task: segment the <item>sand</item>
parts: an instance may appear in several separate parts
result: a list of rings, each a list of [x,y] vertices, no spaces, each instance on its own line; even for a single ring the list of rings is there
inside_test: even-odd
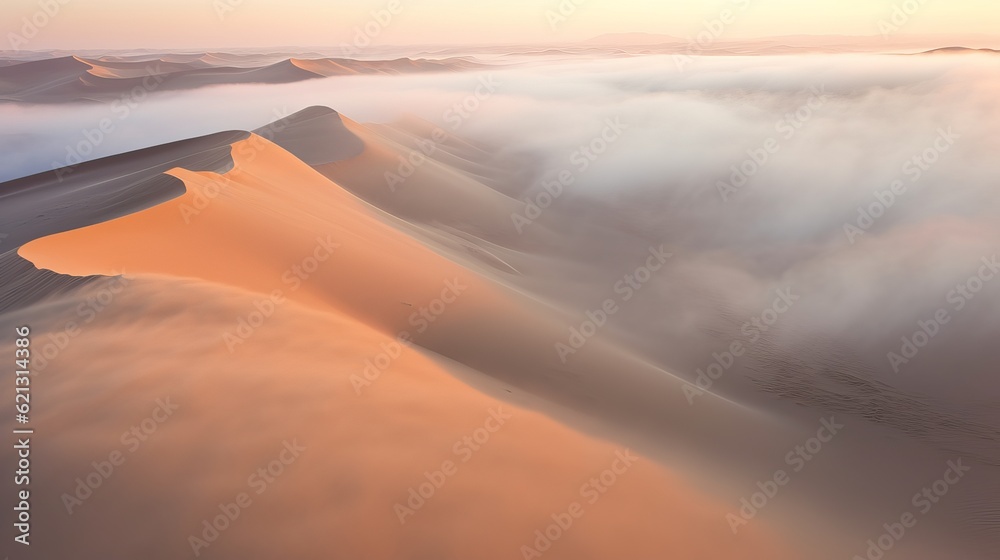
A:
[[[259,295],[216,284],[145,274],[137,276],[39,375],[35,391],[40,400],[63,403],[58,407],[41,407],[35,428],[46,437],[36,456],[38,487],[49,489],[37,507],[37,525],[60,538],[39,538],[32,549],[39,556],[178,558],[192,556],[195,549],[209,559],[253,556],[403,558],[522,558],[557,516],[578,503],[584,514],[559,534],[545,558],[602,559],[619,555],[732,559],[797,558],[760,524],[735,539],[721,520],[726,508],[690,489],[682,480],[642,456],[629,466],[616,458],[627,449],[584,436],[537,413],[486,396],[465,385],[418,351],[407,349],[375,383],[358,396],[350,380],[390,338],[345,314],[311,310],[287,301],[231,355],[220,334],[235,327],[235,318],[252,311]],[[60,321],[88,298],[116,286],[113,281],[50,303],[46,314],[29,313],[38,333],[61,333]],[[81,479],[116,450],[127,457],[110,478],[79,504],[70,498]],[[178,409],[138,446],[122,434],[148,417],[165,398]],[[220,505],[233,503],[245,492],[253,501],[216,539],[202,524],[220,514]],[[267,468],[291,442],[305,449],[288,466],[272,465],[274,483],[248,480],[260,468]],[[453,474],[422,502],[409,495],[442,468]],[[603,494],[582,486],[613,466],[620,470]],[[481,438],[474,451],[463,443],[465,436]],[[204,538],[208,549],[190,538]]]
[[[542,407],[530,393],[501,381],[504,376],[529,386],[539,383],[522,367],[541,360],[562,323],[486,275],[464,267],[406,233],[406,224],[354,196],[275,144],[253,134],[232,144],[233,168],[223,173],[173,168],[166,173],[184,182],[185,194],[124,216],[23,244],[18,253],[39,267],[75,276],[128,272],[130,285],[47,368],[38,391],[53,401],[83,391],[70,405],[47,411],[38,428],[58,435],[44,457],[46,486],[70,491],[98,450],[115,449],[120,427],[99,418],[140,418],[157,398],[171,397],[181,408],[149,444],[130,454],[120,473],[68,518],[57,505],[40,516],[64,537],[42,545],[48,555],[79,549],[80,538],[96,543],[95,556],[176,557],[192,550],[188,536],[202,532],[201,522],[247,487],[247,477],[281,451],[283,440],[298,440],[307,450],[208,550],[216,557],[281,554],[304,558],[328,558],[330,551],[369,558],[523,558],[554,518],[578,502],[585,512],[544,554],[552,558],[606,558],[622,554],[704,558],[793,558],[792,545],[774,537],[763,523],[734,536],[724,521],[728,506],[689,487],[681,477],[642,456],[595,503],[581,485],[611,466],[625,447],[581,434],[538,412],[485,395],[453,375],[476,375],[468,366],[497,375],[505,392]],[[458,461],[454,445],[502,407],[512,418],[423,506],[401,525],[397,505],[447,460]],[[459,284],[453,303],[419,343],[433,352],[405,349],[384,373],[359,384],[367,361],[391,344],[397,331],[412,327],[413,310],[446,295]],[[31,313],[58,335],[59,317],[95,292],[81,291],[50,303],[44,320],[31,308],[5,318]],[[589,375],[613,362],[639,376],[643,367],[596,343]],[[245,338],[238,334],[239,319],[259,310],[267,318]],[[740,412],[721,403],[699,409],[720,419]],[[309,270],[308,277],[287,281],[296,266]],[[110,530],[128,538],[93,538]],[[98,291],[116,280],[102,280],[88,288]],[[518,346],[524,356],[508,356]]]
[[[176,55],[131,57],[123,59],[97,59],[68,56],[48,58],[0,66],[0,101],[40,103],[63,103],[85,101],[111,102],[124,96],[191,89],[223,84],[281,84],[334,76],[365,74],[395,74],[421,72],[455,72],[475,69],[481,66],[463,59],[428,60],[407,58],[363,61],[337,58],[304,59],[271,55],[234,55],[207,53],[196,57],[185,57]]]
[[[45,430],[65,438],[47,455],[53,487],[66,487],[114,444],[130,422],[142,420],[145,401],[175,394],[190,416],[171,424],[114,479],[70,521],[56,506],[43,519],[71,536],[67,548],[112,518],[135,523],[135,539],[101,540],[101,556],[177,557],[202,519],[245,487],[246,476],[278,454],[283,439],[299,437],[315,454],[289,466],[289,472],[209,550],[225,558],[282,550],[307,559],[343,549],[345,556],[383,558],[517,557],[551,518],[578,498],[581,483],[626,447],[643,459],[618,484],[544,555],[553,558],[610,558],[621,554],[723,558],[850,557],[883,521],[905,508],[913,489],[932,481],[953,454],[887,423],[917,410],[930,423],[967,428],[902,392],[870,382],[845,359],[838,368],[856,403],[877,403],[888,419],[884,425],[865,424],[849,411],[833,452],[810,464],[763,514],[734,536],[727,519],[796,446],[811,437],[842,395],[791,382],[755,386],[749,374],[690,403],[685,389],[693,378],[634,348],[689,326],[679,319],[688,308],[632,309],[564,362],[553,348],[612,287],[617,273],[646,261],[658,240],[641,237],[614,215],[592,213],[568,200],[523,235],[514,234],[509,214],[521,210],[515,179],[486,148],[450,136],[393,192],[384,180],[429,132],[425,123],[366,126],[316,107],[250,133],[199,141],[191,160],[154,167],[147,151],[89,164],[91,193],[118,192],[118,211],[82,218],[67,210],[45,230],[23,230],[17,254],[55,278],[89,278],[85,285],[62,284],[42,301],[31,298],[0,318],[13,324],[34,317],[43,340],[65,333],[65,318],[114,280],[95,277],[126,272],[135,279],[51,362],[47,400],[73,404],[46,411]],[[922,560],[958,550],[971,559],[984,548],[955,525],[967,515],[988,518],[991,469],[978,463],[972,476],[895,553]],[[502,404],[524,421],[502,431],[417,513],[400,526],[394,507],[424,476],[454,455],[452,445]],[[139,199],[144,190],[104,190],[127,163],[140,179],[172,186],[154,201]],[[37,176],[10,190],[41,209],[64,190],[48,176]],[[667,264],[655,285],[702,304],[706,292],[689,292],[691,269]],[[141,481],[181,476],[194,483],[151,486]],[[142,510],[149,501],[166,503],[166,514]],[[393,340],[404,332],[417,343],[406,350]],[[800,368],[808,371],[814,357],[804,348]],[[23,282],[24,261],[9,270]]]

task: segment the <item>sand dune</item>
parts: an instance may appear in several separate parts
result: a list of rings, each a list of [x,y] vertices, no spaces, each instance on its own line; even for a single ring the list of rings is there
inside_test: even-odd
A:
[[[53,296],[72,291],[99,278],[95,276],[75,277],[38,269],[28,261],[21,257],[12,249],[0,255],[0,314],[35,305]]]
[[[194,62],[169,62],[162,58],[154,62],[140,61],[112,61],[96,60],[74,57],[78,60],[92,66],[88,73],[99,77],[118,79],[143,78],[152,74],[160,75],[191,70],[194,66]]]
[[[6,247],[14,247],[37,237],[98,223],[129,214],[183,194],[185,186],[174,178],[163,175],[164,171],[178,167],[198,171],[224,172],[232,167],[231,143],[250,135],[246,132],[219,133],[87,162],[3,183],[0,189],[0,218],[6,226]]]
[[[314,166],[329,164],[358,156],[364,151],[364,142],[344,126],[344,120],[338,113],[329,108],[316,106],[308,108],[254,131],[257,134],[279,145],[307,164]]]
[[[75,81],[90,69],[90,65],[78,58],[73,56],[26,62],[0,68],[0,99],[15,100],[23,99],[27,96],[39,93],[51,88],[56,88]]]
[[[985,48],[978,48],[980,49],[957,46],[947,47],[930,50],[917,54],[923,54],[927,55],[932,54],[952,54],[975,53],[993,54],[1000,53],[1000,50]]]
[[[314,59],[292,58],[290,62],[300,68],[324,76],[333,76],[376,73],[397,74],[416,72],[438,72],[480,69],[482,65],[466,61],[460,58],[455,58],[444,60],[432,60],[403,58],[375,62],[338,58],[324,58]]]
[[[188,185],[186,194],[148,209],[89,227],[40,239],[22,246],[19,253],[38,265],[74,275],[107,274],[126,265],[136,272],[194,277],[265,294],[282,285],[282,272],[317,251],[330,253],[333,266],[323,268],[292,297],[304,303],[334,307],[355,295],[357,306],[398,315],[411,313],[397,301],[372,302],[392,294],[405,301],[423,301],[459,270],[376,219],[363,203],[328,181],[286,151],[256,135],[233,144],[232,152],[237,165],[225,174],[174,169],[168,172]],[[365,270],[363,279],[342,270]],[[191,254],[191,246],[202,246],[204,250]],[[220,253],[231,256],[226,260],[218,260]]]
[[[77,278],[37,269],[16,253],[17,246],[38,237],[99,223],[144,209],[184,193],[184,184],[162,172],[178,166],[193,170],[211,170],[223,172],[231,167],[230,142],[247,137],[249,133],[231,132],[183,141],[84,163],[4,183],[0,189],[0,223],[4,224],[3,249],[0,260],[0,312],[24,307],[96,279],[90,275]]]
[[[201,282],[141,275],[40,374],[35,394],[65,403],[45,410],[35,425],[47,434],[47,445],[39,450],[37,484],[52,491],[36,520],[61,538],[40,540],[31,548],[41,556],[177,558],[198,555],[209,558],[273,557],[402,559],[415,557],[496,559],[534,557],[522,547],[541,548],[547,558],[601,560],[619,555],[727,559],[798,558],[759,524],[735,539],[721,520],[726,507],[687,488],[684,482],[642,456],[628,467],[616,455],[626,450],[576,433],[541,415],[483,395],[457,381],[434,361],[412,350],[401,355],[376,386],[362,396],[355,394],[349,379],[372,353],[392,340],[342,313],[317,313],[288,301],[232,355],[217,335],[233,328],[233,319],[252,309],[259,295]],[[103,461],[116,449],[128,457],[111,478],[67,514],[62,494],[72,495],[94,460]],[[139,447],[126,447],[120,440],[122,429],[143,419],[165,400],[178,409]],[[46,314],[30,313],[36,326],[59,332],[59,319],[102,288],[97,286],[51,303]],[[206,525],[243,492],[253,501],[220,535],[205,537]],[[443,485],[421,501],[410,496],[449,460],[456,468]],[[555,514],[561,519],[574,503],[585,513],[565,530],[550,529]],[[293,459],[267,485],[256,472],[282,457]],[[473,451],[462,440],[486,425],[497,429]],[[604,494],[589,483],[606,470],[604,487]],[[282,455],[288,443],[302,449],[299,456]],[[551,547],[535,531],[557,536]],[[25,315],[6,315],[0,322],[22,321]],[[122,418],[123,428],[108,418]]]
[[[349,75],[361,73],[356,69],[331,59],[313,60],[293,59],[289,61],[296,66],[303,69],[316,74],[326,76]]]
[[[70,56],[30,61],[9,65],[0,65],[0,101],[14,101],[38,103],[61,103],[77,101],[110,101],[140,90],[148,94],[156,91],[183,90],[222,84],[279,84],[333,76],[364,74],[394,74],[418,72],[445,72],[471,70],[481,66],[463,59],[431,60],[402,58],[389,60],[362,61],[336,58],[304,59],[257,55],[231,55],[208,53],[196,56],[162,55],[111,59],[92,59]]]
[[[134,286],[65,353],[65,364],[87,364],[71,376],[53,364],[51,391],[74,393],[83,379],[102,378],[110,391],[45,419],[67,442],[49,464],[84,465],[95,448],[112,446],[116,432],[95,425],[91,402],[126,402],[110,396],[139,386],[150,399],[167,388],[190,404],[190,418],[164,432],[164,442],[92,503],[93,518],[73,527],[55,512],[47,518],[70,534],[83,535],[111,516],[110,504],[165,500],[177,515],[180,536],[240,487],[248,474],[284,436],[316,442],[316,459],[267,498],[266,513],[248,515],[216,549],[224,558],[272,549],[265,528],[299,526],[298,557],[317,557],[335,544],[365,557],[517,557],[525,534],[543,527],[614,447],[602,439],[621,441],[651,460],[632,485],[607,500],[547,554],[554,558],[607,558],[623,552],[713,558],[802,557],[803,546],[849,558],[862,535],[882,522],[950,456],[927,441],[942,437],[928,424],[871,423],[839,399],[849,389],[885,405],[886,417],[900,418],[923,401],[864,382],[866,374],[841,355],[825,356],[843,376],[822,383],[806,377],[787,379],[778,374],[813,368],[816,348],[801,351],[803,364],[780,364],[787,357],[764,343],[755,358],[776,367],[734,381],[722,396],[706,392],[693,407],[684,394],[685,379],[621,342],[616,326],[591,339],[570,362],[560,362],[553,348],[592,301],[569,280],[584,273],[599,291],[651,242],[604,216],[567,202],[525,235],[513,235],[510,214],[521,209],[515,176],[485,148],[447,134],[429,153],[421,151],[420,138],[434,138],[434,126],[413,119],[391,125],[362,125],[323,107],[313,107],[250,133],[205,138],[183,158],[153,167],[147,150],[87,165],[97,178],[139,177],[174,187],[158,199],[70,226],[62,214],[51,230],[27,232],[18,253],[53,278],[88,278],[86,287],[63,283],[42,306],[27,306],[1,317],[12,322],[32,312],[58,335],[60,310],[72,309],[123,269],[136,276]],[[725,520],[740,496],[774,470],[773,461],[815,433],[817,418],[831,411],[850,415],[848,432],[837,440],[838,450],[795,479],[796,492],[769,506],[768,515],[734,537]],[[392,515],[393,503],[428,469],[448,458],[451,443],[501,400],[527,420],[509,442],[483,451],[417,516],[400,527]],[[913,560],[931,560],[949,546],[974,559],[984,541],[970,539],[949,521],[928,523],[894,551]],[[989,520],[990,466],[977,463],[973,482],[935,511],[944,518]],[[103,554],[172,557],[184,550],[185,540],[162,542],[158,532],[133,541],[107,540]],[[162,496],[156,488],[134,489],[143,477],[197,472],[188,495]],[[239,444],[230,461],[200,471],[195,458],[210,455],[217,436],[198,429],[216,425]],[[20,182],[19,195],[62,191],[38,177]],[[425,154],[400,183],[386,182],[414,152]],[[259,410],[264,439],[244,426],[246,406]],[[237,336],[240,320],[270,308],[262,325]],[[682,291],[685,270],[666,267],[663,284]],[[401,352],[382,369],[368,365],[397,344]],[[437,301],[445,309],[430,320],[413,314]],[[55,469],[48,475],[69,485],[75,474]],[[416,342],[409,350],[393,340],[403,331]],[[118,191],[129,202],[144,191]],[[955,418],[930,415],[944,426]],[[474,542],[495,544],[485,554]],[[164,359],[177,346],[190,350]],[[492,504],[483,512],[470,504]]]
[[[393,214],[408,220],[449,225],[470,233],[487,235],[493,238],[513,238],[515,233],[511,215],[524,207],[522,202],[490,188],[428,155],[441,155],[440,141],[424,140],[423,146],[401,144],[370,128],[348,121],[345,126],[365,144],[365,151],[358,157],[340,162],[317,166],[318,171],[336,182],[349,186],[358,195]]]
[[[126,539],[93,539],[102,555],[166,558],[183,554],[217,504],[240,491],[248,473],[280,451],[282,438],[299,438],[307,450],[291,475],[211,549],[220,558],[278,550],[270,531],[302,536],[280,550],[302,558],[327,557],[331,549],[370,558],[521,557],[559,513],[580,500],[582,483],[614,463],[616,447],[572,431],[537,413],[484,396],[451,374],[486,372],[509,394],[542,406],[526,389],[550,383],[526,367],[553,361],[550,343],[565,325],[561,317],[497,282],[511,273],[466,265],[406,233],[413,227],[357,198],[273,142],[254,134],[231,143],[232,169],[201,171],[176,166],[166,173],[183,181],[185,193],[129,214],[25,243],[18,252],[39,267],[78,277],[127,270],[134,282],[45,373],[52,396],[74,392],[85,379],[101,378],[100,402],[121,402],[120,416],[130,417],[145,397],[172,395],[184,408],[145,454],[137,451],[127,470],[70,520],[54,507],[42,517],[68,537],[44,545],[52,555],[79,548],[79,537],[151,525],[127,505],[155,501],[172,513],[170,529]],[[558,538],[546,557],[603,559],[620,553],[713,558],[792,558],[793,545],[768,534],[764,523],[734,538],[724,520],[727,506],[686,487],[682,478],[643,458],[574,529]],[[40,426],[66,439],[52,450],[44,476],[53,488],[70,487],[93,453],[114,443],[117,433],[95,425],[96,402],[84,397],[68,408],[50,409]],[[455,454],[453,444],[502,405],[519,419],[474,457],[429,504],[401,526],[394,504],[408,498],[408,489]],[[446,295],[450,288],[454,302],[419,342],[433,353],[407,349],[372,387],[356,385],[370,356],[389,345],[400,329],[418,330],[413,310]],[[599,383],[598,372],[618,368],[618,380],[606,379],[606,399],[625,410],[625,399],[614,394],[627,377],[667,386],[678,400],[677,381],[605,344],[594,343],[590,362],[574,373]],[[365,142],[365,153],[381,149],[377,138],[350,121],[337,130],[332,112],[312,108],[274,139],[295,145],[325,125],[349,145],[354,134]],[[667,408],[664,416],[696,414],[706,423],[683,436],[694,440],[715,429],[709,420],[775,429],[763,417],[710,398],[699,409]],[[261,298],[275,297],[266,323],[232,343],[239,318],[259,308]],[[82,290],[48,303],[49,329],[59,329],[58,317],[94,293]],[[224,462],[203,464],[220,437],[231,442]],[[175,476],[189,472],[179,493],[174,485],[141,485],[139,481]],[[93,358],[124,342],[112,364]],[[14,322],[29,312],[38,320],[41,309],[24,309],[3,318]],[[347,145],[339,153],[351,162],[366,162]],[[164,360],[168,346],[192,349]],[[249,425],[240,419],[248,407],[258,411]],[[136,393],[128,401],[113,397],[125,388]],[[716,434],[739,448],[741,436]],[[71,375],[67,364],[84,364]],[[97,291],[114,279],[90,285]],[[109,328],[127,338],[108,337]],[[451,193],[427,191],[431,198]]]

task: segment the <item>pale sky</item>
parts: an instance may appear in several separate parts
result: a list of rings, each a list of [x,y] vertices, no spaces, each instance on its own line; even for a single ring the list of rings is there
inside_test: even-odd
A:
[[[376,31],[373,44],[398,45],[475,43],[562,42],[582,40],[606,33],[645,32],[691,38],[703,30],[706,22],[719,19],[725,9],[731,10],[730,22],[724,26],[722,40],[796,34],[881,35],[880,22],[893,23],[897,34],[997,35],[1000,24],[1000,0],[414,0],[1,0],[0,27],[4,37],[0,49],[8,50],[12,32],[30,39],[24,49],[104,49],[305,46],[334,46],[354,42],[360,27]],[[27,37],[23,18],[47,21],[33,37]],[[378,23],[371,12],[385,10],[391,3],[399,7],[396,14]],[[47,4],[60,5],[57,13],[49,18],[38,6]],[[905,7],[912,15],[900,11],[892,22],[893,6]]]

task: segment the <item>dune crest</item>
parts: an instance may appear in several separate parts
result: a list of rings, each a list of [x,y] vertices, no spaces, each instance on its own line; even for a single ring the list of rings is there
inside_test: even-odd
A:
[[[281,548],[303,558],[323,557],[331,546],[370,558],[403,559],[416,552],[447,558],[521,558],[558,515],[591,498],[582,485],[620,461],[620,449],[575,432],[542,415],[485,396],[456,379],[417,349],[406,351],[360,399],[357,381],[370,357],[393,342],[394,330],[411,323],[415,308],[453,291],[452,305],[423,344],[473,367],[491,363],[511,376],[521,368],[497,359],[508,353],[510,333],[520,331],[523,359],[533,362],[551,351],[547,342],[562,323],[533,312],[492,283],[402,232],[397,220],[337,185],[278,145],[254,134],[231,144],[232,168],[224,173],[173,168],[166,173],[184,182],[185,193],[149,208],[89,226],[36,239],[20,247],[19,254],[40,267],[71,275],[112,274],[125,269],[137,284],[60,359],[60,364],[84,364],[71,376],[61,369],[50,370],[54,390],[72,391],[85,379],[100,377],[106,392],[133,391],[139,375],[142,388],[123,404],[141,402],[171,383],[165,376],[181,370],[181,383],[172,393],[185,407],[186,419],[165,429],[159,448],[142,456],[108,493],[115,501],[168,503],[179,514],[179,530],[195,534],[218,502],[238,493],[246,474],[280,448],[282,438],[298,437],[308,450],[281,488],[212,550],[227,557],[258,553],[278,545],[268,531],[299,531],[303,538]],[[734,537],[725,521],[727,506],[694,491],[657,464],[639,457],[607,495],[544,553],[548,558],[601,559],[620,554],[742,559],[796,557],[761,524]],[[428,473],[455,456],[454,443],[500,408],[511,411],[510,425],[425,506],[415,507],[413,518],[398,513],[426,467]],[[185,490],[164,497],[156,486],[129,493],[140,479],[193,468],[219,435],[204,436],[205,425],[215,425],[232,440],[244,440],[225,462],[201,468]],[[68,410],[54,411],[41,424],[71,441],[108,439],[108,435],[85,420],[96,409],[86,397]],[[57,520],[69,536],[102,530],[93,524],[117,518],[119,529],[135,520],[99,501],[90,505],[83,522]],[[115,352],[118,366],[96,370],[111,338],[101,330],[123,328],[129,349]],[[249,407],[273,421],[249,443],[244,425],[227,423]],[[273,308],[264,324],[232,344],[239,318],[265,305]],[[624,375],[636,366],[595,344],[594,372],[616,363]],[[48,461],[53,465],[77,465],[83,448],[68,443]],[[110,555],[132,554],[147,544],[111,539],[102,545]],[[482,316],[494,317],[496,335],[461,336]],[[336,113],[316,109],[299,116],[306,132],[316,119],[329,126]],[[53,468],[48,474],[62,486],[72,483],[75,472]],[[186,550],[184,538],[161,545],[173,555]],[[89,292],[80,290],[61,303],[73,309]],[[707,400],[697,413],[726,417]],[[367,134],[348,120],[341,134]],[[193,349],[168,359],[167,346]],[[195,320],[185,311],[206,308]],[[386,460],[401,453],[408,461]],[[374,138],[361,138],[370,150]],[[294,503],[295,515],[283,514]]]
[[[323,266],[289,296],[302,302],[329,308],[348,300],[370,309],[378,317],[410,315],[410,311],[399,302],[427,301],[442,289],[444,282],[455,276],[469,277],[460,268],[380,221],[375,210],[325,178],[280,147],[259,136],[253,135],[231,146],[235,167],[223,175],[175,168],[167,173],[185,182],[186,194],[145,210],[96,225],[39,239],[22,246],[18,253],[40,267],[78,276],[114,273],[121,270],[195,278],[267,294],[277,289],[290,287],[286,274],[304,260],[322,255]],[[224,262],[216,257],[222,253],[228,256]]]

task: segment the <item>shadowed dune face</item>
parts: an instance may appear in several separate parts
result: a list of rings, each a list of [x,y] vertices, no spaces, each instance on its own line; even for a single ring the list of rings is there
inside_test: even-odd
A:
[[[35,238],[106,221],[133,213],[181,195],[185,192],[183,183],[163,173],[173,168],[220,173],[232,168],[231,143],[249,136],[248,132],[232,131],[172,143],[62,168],[4,183],[0,193],[0,214],[8,247],[15,247]]]
[[[314,167],[356,157],[364,151],[364,142],[346,127],[343,118],[337,112],[325,107],[313,106],[253,131],[263,137],[277,144],[305,163]]]
[[[452,166],[436,160],[441,150],[437,145],[444,139],[421,139],[425,143],[432,143],[432,148],[423,148],[432,152],[429,157],[417,148],[402,145],[368,127],[347,120],[346,128],[363,141],[366,148],[357,158],[316,166],[317,171],[331,179],[353,189],[355,193],[386,211],[404,219],[425,223],[450,226],[497,241],[516,242],[516,232],[509,216],[523,210],[524,204],[483,184]]]
[[[0,312],[29,305],[93,279],[89,277],[71,277],[37,269],[16,253],[17,246],[38,237],[99,223],[144,209],[183,194],[185,189],[182,181],[162,172],[178,166],[191,170],[210,170],[221,173],[234,165],[230,155],[230,142],[250,136],[244,132],[229,132],[196,138],[60,169],[5,183],[0,192],[0,220],[3,246],[0,261]]]

